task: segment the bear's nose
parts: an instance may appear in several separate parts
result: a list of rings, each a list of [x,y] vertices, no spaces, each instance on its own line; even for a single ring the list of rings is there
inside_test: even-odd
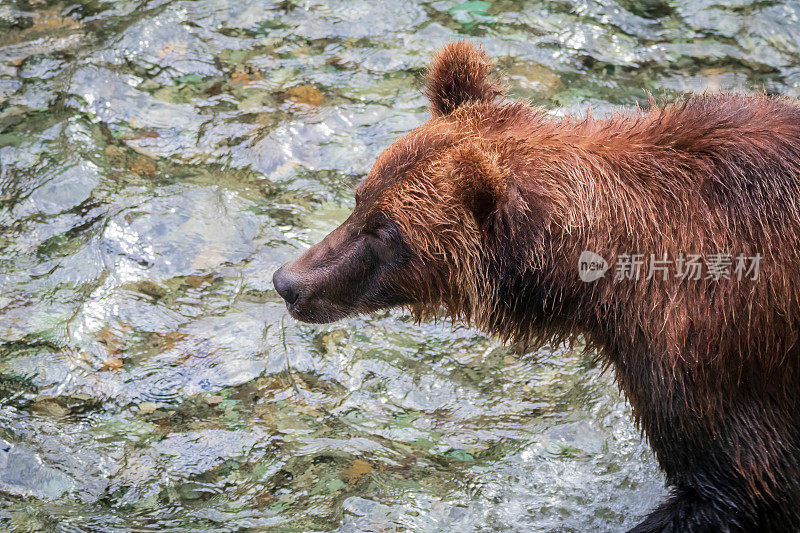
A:
[[[273,283],[276,290],[281,297],[290,305],[294,304],[299,299],[299,291],[297,287],[297,279],[286,269],[286,265],[284,265],[275,272],[273,276]]]

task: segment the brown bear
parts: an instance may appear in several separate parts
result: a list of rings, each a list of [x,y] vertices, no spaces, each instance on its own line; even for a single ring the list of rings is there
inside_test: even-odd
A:
[[[632,531],[799,531],[800,525],[800,277],[800,104],[788,98],[734,94],[698,94],[678,103],[618,114],[607,119],[555,118],[522,102],[507,100],[503,87],[489,79],[491,64],[481,49],[459,41],[445,46],[434,58],[426,79],[432,119],[384,150],[356,192],[356,206],[350,217],[322,241],[274,273],[274,285],[297,320],[322,323],[391,306],[408,306],[418,320],[443,312],[497,336],[535,346],[582,336],[613,370],[666,476],[672,495]],[[655,260],[671,266],[639,275],[627,268]]]

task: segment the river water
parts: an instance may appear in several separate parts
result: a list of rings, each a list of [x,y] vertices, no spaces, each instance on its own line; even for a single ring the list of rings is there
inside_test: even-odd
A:
[[[352,190],[381,149],[428,118],[420,89],[421,71],[438,45],[453,39],[470,38],[496,57],[515,98],[526,98],[556,114],[612,111],[616,108],[707,89],[758,90],[800,96],[800,2],[735,0],[471,1],[151,0],[1,1],[0,9],[0,531],[333,531],[356,532],[619,531],[632,525],[665,495],[663,477],[630,417],[630,409],[592,356],[558,345],[525,355],[470,330],[445,323],[416,325],[400,310],[317,327],[291,320],[271,283],[272,271],[338,225],[353,206]]]

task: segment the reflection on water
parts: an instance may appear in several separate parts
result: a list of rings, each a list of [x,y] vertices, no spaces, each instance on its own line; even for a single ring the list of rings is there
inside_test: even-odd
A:
[[[632,524],[663,495],[663,480],[612,382],[589,357],[556,346],[526,357],[469,330],[444,324],[415,325],[399,311],[328,326],[299,325],[288,317],[269,280],[275,268],[336,226],[352,207],[351,190],[382,148],[427,118],[418,78],[432,51],[445,41],[468,36],[497,58],[515,95],[562,114],[647,102],[647,92],[669,96],[705,89],[759,90],[800,96],[800,2],[676,0],[456,1],[166,0],[17,0],[0,4],[0,498],[0,529],[16,531],[617,531]]]

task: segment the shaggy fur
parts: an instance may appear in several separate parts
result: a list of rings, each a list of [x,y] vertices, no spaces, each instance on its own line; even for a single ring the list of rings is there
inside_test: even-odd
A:
[[[394,228],[405,252],[385,262],[376,258],[379,294],[350,307],[354,313],[393,305],[410,305],[418,319],[435,316],[443,307],[450,316],[501,337],[534,346],[583,337],[613,370],[672,488],[672,496],[632,531],[790,531],[800,529],[800,350],[797,344],[800,312],[800,168],[800,106],[791,99],[724,94],[694,96],[680,103],[616,115],[609,119],[554,118],[523,103],[504,100],[501,88],[488,80],[490,65],[483,52],[464,43],[453,43],[437,54],[428,75],[427,88],[433,119],[385,150],[357,191],[358,205],[347,226],[380,220],[379,226]],[[613,264],[622,253],[675,259],[682,254],[762,255],[758,279],[686,280],[674,275],[616,281],[613,272],[590,284],[578,278],[578,257],[583,250],[595,251]],[[347,291],[360,290],[354,280]]]

